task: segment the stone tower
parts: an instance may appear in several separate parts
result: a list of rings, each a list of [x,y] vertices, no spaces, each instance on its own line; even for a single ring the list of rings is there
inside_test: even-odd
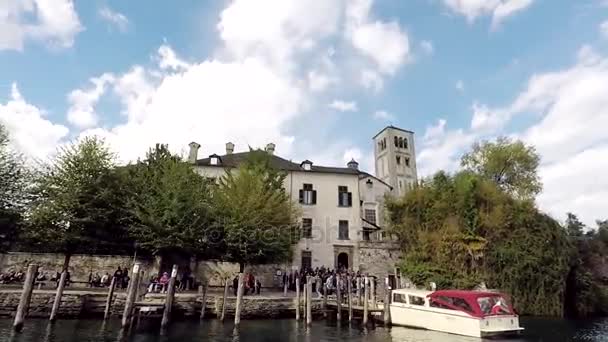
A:
[[[403,194],[417,182],[417,173],[414,137],[414,132],[391,126],[387,126],[373,137],[374,145],[375,169],[376,176],[393,187],[393,194],[399,196]]]

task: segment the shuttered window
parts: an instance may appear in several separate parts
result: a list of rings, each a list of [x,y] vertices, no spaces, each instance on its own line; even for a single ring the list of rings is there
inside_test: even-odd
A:
[[[338,206],[345,207],[351,207],[352,205],[352,193],[348,192],[348,188],[345,186],[338,186]]]

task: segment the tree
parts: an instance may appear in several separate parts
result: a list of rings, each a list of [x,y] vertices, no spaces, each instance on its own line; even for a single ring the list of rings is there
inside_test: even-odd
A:
[[[71,255],[79,251],[90,253],[112,250],[126,238],[126,232],[123,225],[126,216],[123,187],[119,175],[115,172],[114,156],[102,140],[95,137],[86,137],[80,141],[61,148],[56,156],[43,166],[36,178],[34,199],[32,205],[26,232],[26,237],[30,242],[42,250],[61,252],[65,254],[64,269],[67,269]]]
[[[167,145],[158,145],[148,151],[146,159],[135,164],[125,167],[123,171],[127,181],[129,192],[128,208],[133,217],[129,230],[131,235],[142,249],[153,254],[162,254],[172,251],[191,255],[196,254],[204,256],[215,256],[214,249],[209,248],[209,230],[213,221],[210,207],[212,182],[197,174],[190,165],[182,161],[180,157],[170,153]]]
[[[485,141],[473,144],[472,151],[464,155],[461,160],[461,164],[464,169],[475,173],[485,178],[494,182],[503,190],[522,199],[528,199],[532,198],[542,190],[542,184],[538,175],[537,170],[540,162],[540,158],[534,147],[525,145],[522,141],[513,141],[506,137],[499,137],[495,142]]]
[[[571,213],[567,213],[566,226],[567,231],[570,237],[582,237],[585,226],[578,218],[577,216]]]
[[[260,264],[280,262],[291,260],[294,245],[299,239],[297,206],[292,202],[283,187],[286,174],[271,167],[268,154],[260,150],[250,151],[250,159],[237,169],[227,173],[220,180],[217,190],[214,195],[215,213],[217,220],[216,225],[221,231],[221,249],[225,253],[224,260],[239,263],[241,272],[246,264]]]
[[[22,213],[27,200],[29,173],[24,164],[23,160],[19,154],[12,150],[9,144],[9,136],[7,131],[4,126],[0,123],[0,251],[6,249],[16,238],[18,234],[18,230],[22,217]]]

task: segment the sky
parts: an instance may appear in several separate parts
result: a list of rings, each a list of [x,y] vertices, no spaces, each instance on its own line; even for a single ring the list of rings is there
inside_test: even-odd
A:
[[[103,137],[122,162],[134,161],[156,143],[167,143],[174,152],[186,154],[189,141],[201,143],[199,157],[224,153],[226,141],[235,143],[237,152],[275,142],[277,154],[295,161],[309,159],[320,165],[343,165],[354,157],[363,169],[373,172],[372,136],[388,124],[415,131],[419,176],[428,176],[439,170],[457,171],[461,155],[476,141],[507,135],[535,146],[542,159],[539,172],[545,188],[537,199],[539,207],[561,221],[571,211],[592,227],[596,219],[608,219],[608,0],[178,0],[174,1],[64,0],[0,0],[0,122],[8,127],[14,146],[30,159],[46,159],[62,145],[91,134]]]

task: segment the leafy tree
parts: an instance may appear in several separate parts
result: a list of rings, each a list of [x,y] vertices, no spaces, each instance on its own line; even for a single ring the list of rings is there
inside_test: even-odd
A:
[[[146,159],[123,169],[123,174],[127,181],[129,192],[128,208],[133,217],[129,230],[132,237],[137,240],[139,247],[150,253],[161,255],[168,252],[178,252],[190,255],[197,254],[204,256],[214,256],[214,249],[208,248],[209,231],[212,221],[210,202],[213,183],[197,174],[190,165],[182,161],[180,157],[170,153],[167,145],[158,145],[148,151]]]
[[[578,218],[577,216],[571,213],[567,213],[566,226],[567,231],[570,236],[573,237],[582,237],[585,226]]]
[[[81,251],[89,253],[111,250],[126,237],[123,225],[126,214],[124,201],[125,197],[121,180],[114,169],[114,156],[102,140],[95,137],[86,137],[80,141],[61,148],[56,156],[47,164],[43,168],[37,176],[35,188],[36,197],[33,202],[25,237],[40,250],[63,252],[65,256],[64,268],[68,267],[70,256],[74,253]]]
[[[11,149],[8,132],[2,124],[0,124],[0,251],[6,249],[17,236],[23,210],[27,200],[29,174],[20,155]]]
[[[472,151],[464,155],[461,160],[461,164],[465,169],[481,176],[496,183],[501,189],[520,198],[525,199],[532,198],[542,190],[542,185],[537,170],[540,162],[540,158],[534,147],[525,145],[522,141],[513,141],[506,137],[499,137],[495,142],[487,141],[476,143],[472,146]]]
[[[281,262],[291,259],[294,245],[299,235],[297,224],[298,211],[283,188],[286,174],[275,169],[270,165],[269,157],[266,152],[260,150],[250,151],[250,159],[237,169],[227,173],[220,180],[217,190],[214,195],[215,214],[217,218],[217,226],[221,232],[220,248],[224,253],[224,260],[239,263],[242,272],[246,264],[259,264]]]

